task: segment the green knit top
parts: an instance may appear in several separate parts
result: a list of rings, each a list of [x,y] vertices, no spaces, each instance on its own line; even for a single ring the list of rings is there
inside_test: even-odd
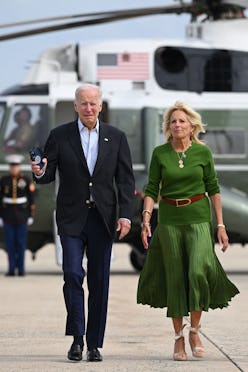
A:
[[[148,183],[145,189],[145,196],[150,196],[157,203],[159,195],[164,196],[174,199],[182,199],[191,197],[199,194],[206,193],[210,196],[220,192],[216,172],[214,166],[214,161],[210,149],[206,145],[193,142],[185,153],[185,157],[182,157],[182,153],[178,154],[182,158],[184,165],[183,169],[179,167],[179,159],[178,155],[169,142],[155,148],[152,155],[149,172]],[[194,223],[209,222],[212,220],[212,216],[209,198],[205,198],[186,206],[177,207],[160,200],[159,205],[158,222],[164,224],[182,225]]]

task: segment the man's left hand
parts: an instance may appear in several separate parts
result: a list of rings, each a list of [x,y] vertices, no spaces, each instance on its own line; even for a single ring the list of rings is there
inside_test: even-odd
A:
[[[116,231],[120,231],[119,240],[123,239],[128,233],[129,232],[131,227],[131,223],[126,219],[122,218],[120,218],[117,223],[117,226]]]

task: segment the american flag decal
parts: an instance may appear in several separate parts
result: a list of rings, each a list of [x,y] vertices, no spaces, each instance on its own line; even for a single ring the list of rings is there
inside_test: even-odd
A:
[[[132,53],[117,53],[119,54],[111,53],[107,53],[97,54],[97,79],[100,80],[130,80],[141,81],[149,79],[149,57],[148,53],[138,52]]]

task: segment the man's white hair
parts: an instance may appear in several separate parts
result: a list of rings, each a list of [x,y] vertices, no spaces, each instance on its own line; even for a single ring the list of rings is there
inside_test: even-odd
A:
[[[97,85],[89,83],[84,83],[82,84],[76,89],[75,94],[75,100],[77,99],[78,95],[81,91],[90,90],[94,89],[98,91],[100,101],[102,101],[102,93],[101,88]]]

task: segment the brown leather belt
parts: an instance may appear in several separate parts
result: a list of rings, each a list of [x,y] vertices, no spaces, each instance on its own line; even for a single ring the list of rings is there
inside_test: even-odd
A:
[[[201,194],[193,196],[189,198],[181,199],[173,199],[166,197],[161,197],[161,198],[163,201],[168,203],[177,207],[180,207],[189,205],[206,197],[205,193],[203,194]]]

